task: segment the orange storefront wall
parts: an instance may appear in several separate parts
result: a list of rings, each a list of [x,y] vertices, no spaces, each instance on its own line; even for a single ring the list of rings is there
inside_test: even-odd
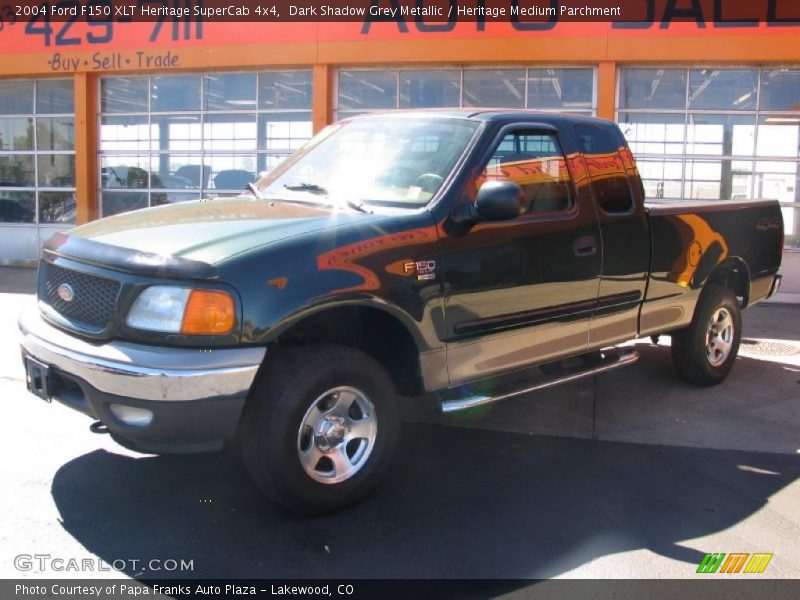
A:
[[[576,64],[597,66],[597,115],[614,119],[618,68],[622,65],[776,65],[800,63],[800,23],[778,27],[760,23],[732,27],[688,22],[655,23],[645,29],[622,29],[611,23],[559,23],[545,31],[517,31],[511,23],[486,23],[481,31],[475,22],[460,22],[449,32],[420,32],[411,22],[404,33],[395,23],[372,23],[366,32],[363,23],[204,23],[199,31],[194,24],[164,25],[156,31],[154,23],[116,23],[112,35],[86,23],[74,23],[67,34],[72,44],[57,46],[55,30],[48,46],[43,35],[27,33],[22,23],[0,30],[0,77],[75,76],[77,205],[79,223],[97,217],[97,79],[104,74],[309,67],[313,68],[313,123],[316,131],[331,121],[334,101],[333,74],[337,68],[348,66],[499,65]],[[57,30],[64,24],[52,23]]]

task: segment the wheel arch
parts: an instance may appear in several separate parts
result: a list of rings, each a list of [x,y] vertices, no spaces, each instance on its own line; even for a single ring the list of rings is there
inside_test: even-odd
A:
[[[334,343],[363,351],[377,361],[387,370],[399,394],[412,396],[421,393],[424,388],[422,381],[420,355],[426,346],[410,316],[387,304],[370,301],[356,300],[321,306],[301,312],[272,329],[266,341],[271,350],[280,352],[284,347],[295,347],[317,343]]]
[[[705,284],[712,283],[721,285],[730,289],[737,297],[741,298],[741,307],[744,308],[748,306],[750,298],[750,287],[751,279],[750,270],[745,260],[737,256],[727,258],[714,268],[707,279]]]

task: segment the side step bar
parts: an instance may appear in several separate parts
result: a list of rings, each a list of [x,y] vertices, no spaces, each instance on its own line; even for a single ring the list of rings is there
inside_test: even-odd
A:
[[[457,412],[480,406],[497,402],[536,391],[545,389],[602,373],[635,363],[639,358],[638,351],[627,349],[614,349],[602,352],[600,359],[585,367],[571,370],[559,376],[553,376],[515,390],[495,396],[479,395],[473,395],[442,401],[439,406],[440,412],[444,414]]]

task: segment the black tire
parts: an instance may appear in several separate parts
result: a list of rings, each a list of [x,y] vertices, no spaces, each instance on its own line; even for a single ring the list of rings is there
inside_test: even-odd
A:
[[[695,385],[708,386],[719,384],[727,377],[734,365],[738,352],[742,330],[741,311],[737,297],[729,288],[715,284],[707,284],[700,296],[690,326],[672,334],[671,356],[674,367],[679,376],[686,381]],[[730,348],[727,354],[708,349],[708,342],[714,338],[707,338],[715,315],[721,316],[726,313],[730,316],[733,330],[730,340]],[[717,327],[722,322],[718,320]]]
[[[383,367],[371,357],[355,349],[329,344],[283,349],[273,354],[268,353],[267,361],[254,386],[242,417],[240,428],[244,462],[253,481],[269,498],[293,512],[304,514],[322,514],[338,510],[359,500],[372,490],[388,469],[397,442],[399,421],[396,393],[393,383]],[[315,480],[303,466],[299,446],[308,439],[299,435],[301,426],[318,399],[328,391],[345,385],[361,392],[374,409],[372,416],[377,428],[370,437],[373,441],[357,471],[344,481],[334,483]],[[334,463],[323,457],[319,465],[335,473]],[[329,394],[323,402],[338,402],[338,395]],[[340,443],[338,447],[347,452],[350,445]],[[315,476],[322,477],[323,471],[312,470]],[[319,438],[311,436],[311,446]]]

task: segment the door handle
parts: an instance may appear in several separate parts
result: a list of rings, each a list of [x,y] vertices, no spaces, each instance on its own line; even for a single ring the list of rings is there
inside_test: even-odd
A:
[[[573,251],[576,257],[583,257],[594,256],[597,252],[597,244],[595,239],[592,235],[587,235],[576,239],[573,244]]]

